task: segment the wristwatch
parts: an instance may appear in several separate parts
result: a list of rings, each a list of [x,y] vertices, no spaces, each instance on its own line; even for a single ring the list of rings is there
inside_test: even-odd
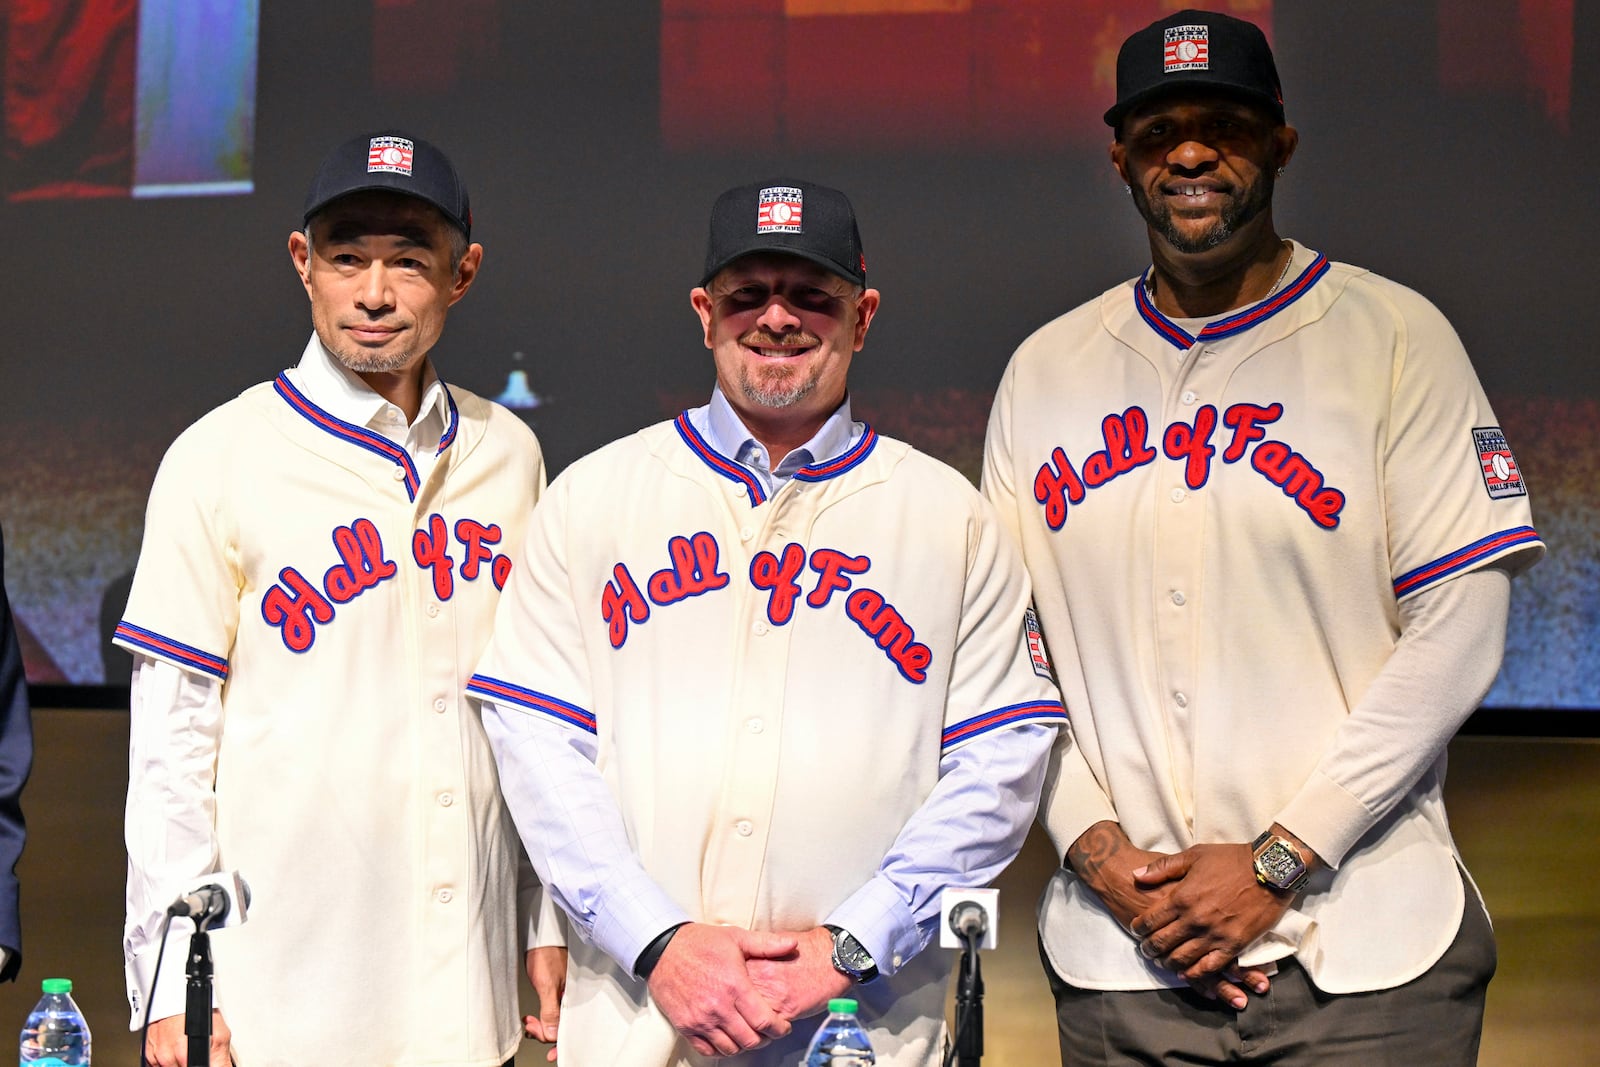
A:
[[[1257,837],[1252,845],[1254,874],[1260,884],[1270,889],[1283,892],[1295,892],[1303,886],[1310,874],[1309,867],[1297,846],[1287,839],[1268,830]]]
[[[833,937],[832,964],[834,968],[857,983],[866,983],[877,977],[879,972],[874,960],[869,953],[854,936],[838,926],[826,925]]]

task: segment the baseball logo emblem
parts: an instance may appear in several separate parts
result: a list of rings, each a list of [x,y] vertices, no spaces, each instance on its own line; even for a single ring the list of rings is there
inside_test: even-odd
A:
[[[1198,45],[1194,41],[1186,40],[1178,42],[1175,51],[1176,57],[1182,62],[1191,62],[1197,58],[1199,53]]]
[[[803,233],[802,217],[803,211],[803,191],[794,187],[770,187],[761,190],[758,196],[756,233]]]
[[[1503,431],[1498,427],[1479,427],[1472,430],[1473,445],[1478,457],[1486,490],[1492,499],[1526,496],[1527,490],[1520,468],[1507,442]]]
[[[1500,479],[1508,479],[1511,475],[1511,468],[1509,463],[1504,454],[1496,453],[1491,460],[1491,465],[1495,476]]]
[[[1164,33],[1162,60],[1164,73],[1209,68],[1209,28],[1202,25],[1187,25],[1167,28]]]
[[[407,176],[412,174],[414,143],[406,138],[390,136],[381,136],[370,138],[367,165],[367,173],[389,173]]]

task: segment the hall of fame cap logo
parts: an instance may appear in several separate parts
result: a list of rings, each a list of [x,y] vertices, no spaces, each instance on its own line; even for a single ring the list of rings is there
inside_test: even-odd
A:
[[[1496,499],[1510,497],[1527,496],[1527,490],[1519,467],[1500,427],[1486,427],[1472,429],[1475,450],[1478,454],[1486,488],[1490,497]]]
[[[407,176],[412,174],[414,142],[404,138],[384,136],[370,138],[367,169],[368,173],[391,173]]]
[[[1163,73],[1209,69],[1209,31],[1206,25],[1185,25],[1166,28],[1164,32]]]
[[[769,187],[760,191],[758,198],[757,233],[803,233],[802,220],[803,196],[801,189],[790,187]]]

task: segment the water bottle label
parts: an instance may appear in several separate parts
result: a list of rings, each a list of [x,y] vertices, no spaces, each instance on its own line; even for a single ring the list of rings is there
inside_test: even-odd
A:
[[[22,1067],[71,1067],[66,1061],[53,1056],[46,1056],[46,1057],[30,1060]]]

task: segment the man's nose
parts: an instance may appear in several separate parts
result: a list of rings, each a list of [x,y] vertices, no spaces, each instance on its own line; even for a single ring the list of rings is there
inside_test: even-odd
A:
[[[368,266],[362,277],[362,282],[356,294],[356,301],[359,306],[370,312],[386,310],[394,305],[388,270],[385,264],[376,261]]]
[[[781,333],[794,331],[801,327],[801,322],[782,298],[774,296],[768,301],[756,323],[772,332]]]

